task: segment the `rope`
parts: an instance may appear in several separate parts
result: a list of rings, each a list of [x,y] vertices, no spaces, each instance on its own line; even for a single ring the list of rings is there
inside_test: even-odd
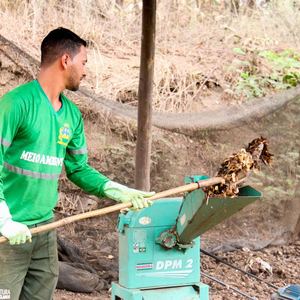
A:
[[[238,289],[231,286],[230,286],[222,281],[212,276],[205,273],[201,272],[201,275],[206,277],[220,284],[228,289],[230,289],[243,296],[248,299],[253,300],[257,300],[257,298],[255,297],[253,297],[239,290]]]
[[[215,260],[220,262],[228,266],[249,276],[254,278],[259,281],[276,290],[278,290],[278,287],[272,284],[265,281],[253,274],[243,270],[227,262],[211,253],[208,252],[202,249],[200,249],[201,253],[202,253],[215,259]]]
[[[223,130],[233,128],[238,124],[243,124],[261,118],[282,108],[285,104],[298,98],[300,94],[300,86],[258,99],[257,98],[251,99],[244,103],[239,105],[226,106],[214,111],[209,111],[192,113],[179,113],[153,112],[153,125],[160,128],[171,131],[193,136],[201,134],[201,130]],[[137,120],[137,108],[101,97],[83,87],[77,92],[87,98],[87,102],[94,104],[99,111],[103,111],[128,119]],[[23,56],[29,62],[36,67],[40,64],[38,61],[11,41],[8,40],[0,34],[0,42],[5,46],[9,46],[15,52]]]

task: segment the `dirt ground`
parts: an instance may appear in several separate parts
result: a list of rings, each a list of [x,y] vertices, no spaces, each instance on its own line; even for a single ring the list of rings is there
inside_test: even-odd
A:
[[[299,137],[297,129],[299,125],[298,114],[299,105],[295,102],[287,111],[263,120],[263,125],[252,124],[247,127],[236,128],[231,131],[213,133],[205,132],[199,137],[188,137],[159,130],[155,131],[152,156],[153,162],[152,186],[157,192],[182,184],[183,177],[188,174],[212,174],[221,159],[235,147],[244,143],[259,132],[268,134],[276,148],[276,154],[279,159],[272,171],[266,170],[255,176],[251,182],[255,186],[265,192],[266,199],[252,206],[237,217],[223,223],[202,236],[203,248],[214,252],[228,262],[247,270],[264,280],[278,287],[300,282],[299,262],[300,248],[299,236],[289,238],[293,232],[292,227],[283,226],[292,216],[290,208],[297,214],[299,208],[293,199],[299,199],[299,189],[296,184],[299,177]],[[88,111],[83,111],[86,121],[86,129],[90,151],[90,163],[112,179],[129,185],[133,184],[134,163],[131,158],[135,144],[135,133],[130,132],[130,125],[124,125],[108,128],[100,122],[96,113],[91,116]],[[79,222],[58,230],[60,235],[78,247],[87,263],[95,269],[99,277],[109,285],[118,279],[118,241],[116,229],[117,214]],[[274,290],[265,284],[250,278],[202,254],[202,271],[258,299],[268,299]],[[62,177],[60,181],[61,199],[56,211],[57,217],[61,218],[84,211],[114,204],[108,200],[97,204],[94,197],[89,198]],[[0,80],[0,91],[1,95],[8,90],[30,78],[11,63],[2,64]],[[109,290],[89,294],[75,293],[58,289],[53,300],[100,299],[109,299]],[[203,277],[203,281],[211,286],[211,299],[244,299],[231,290]],[[262,261],[271,267],[263,270]],[[3,58],[3,63],[8,60]],[[296,117],[291,119],[291,115]]]

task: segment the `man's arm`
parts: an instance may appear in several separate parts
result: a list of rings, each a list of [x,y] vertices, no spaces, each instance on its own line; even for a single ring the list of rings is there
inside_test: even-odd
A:
[[[20,122],[20,111],[16,104],[9,97],[5,97],[2,99],[0,99],[0,199],[4,201],[2,172],[3,168],[4,158],[5,153],[10,146],[15,136],[19,126]]]
[[[129,188],[125,186],[112,181],[96,170],[88,165],[88,161],[86,141],[82,117],[67,148],[66,156],[64,162],[66,170],[67,176],[71,181],[88,193],[101,197],[105,196],[119,202],[131,202],[134,208],[138,209],[146,207],[152,203],[145,198],[152,196],[154,193],[145,192]]]
[[[31,239],[31,234],[27,226],[18,222],[13,221],[10,213],[9,208],[5,200],[3,188],[3,169],[4,157],[5,153],[10,146],[14,139],[20,125],[21,124],[22,114],[20,106],[17,102],[12,100],[9,96],[0,99],[0,233],[4,236],[9,239],[10,244],[16,244],[25,243],[26,241]]]
[[[64,161],[67,177],[75,184],[81,188],[87,193],[95,195],[99,197],[104,197],[105,195],[103,190],[104,184],[110,180],[105,176],[93,168],[88,164],[87,148],[83,122],[82,117],[79,123],[68,146],[66,151],[66,155]]]

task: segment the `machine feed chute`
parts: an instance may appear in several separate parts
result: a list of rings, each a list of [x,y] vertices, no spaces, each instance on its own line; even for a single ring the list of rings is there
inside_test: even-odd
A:
[[[176,229],[178,244],[181,245],[190,244],[193,240],[232,215],[262,196],[262,193],[249,186],[245,186],[241,188],[240,187],[238,196],[232,198],[214,197],[207,199],[205,194],[202,189],[199,189],[187,194],[182,203],[176,225]],[[186,183],[195,182],[208,178],[204,176],[186,177]]]

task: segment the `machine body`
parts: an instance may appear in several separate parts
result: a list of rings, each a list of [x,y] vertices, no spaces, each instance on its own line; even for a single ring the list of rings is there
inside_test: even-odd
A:
[[[126,214],[120,214],[118,228],[119,232],[119,283],[113,283],[113,292],[112,299],[137,300],[150,300],[169,299],[208,300],[208,286],[200,283],[200,238],[195,238],[193,246],[181,252],[176,248],[167,250],[155,241],[163,231],[167,230],[175,224],[182,202],[182,198],[172,198],[155,201],[151,207],[137,212],[130,211]]]

